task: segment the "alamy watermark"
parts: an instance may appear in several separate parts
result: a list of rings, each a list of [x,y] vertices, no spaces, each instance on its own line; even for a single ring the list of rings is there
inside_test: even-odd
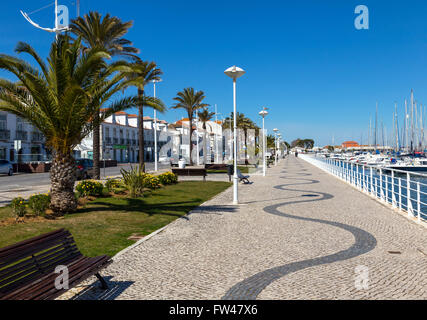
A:
[[[357,30],[369,29],[369,10],[367,6],[363,5],[357,5],[354,12],[356,14],[358,14],[354,21],[354,25]]]
[[[355,278],[354,285],[357,290],[368,290],[369,288],[369,268],[363,265],[359,265],[355,267]]]
[[[69,288],[69,271],[67,266],[62,265],[58,265],[55,269],[55,273],[60,275],[55,278],[55,288],[58,290],[68,290]]]

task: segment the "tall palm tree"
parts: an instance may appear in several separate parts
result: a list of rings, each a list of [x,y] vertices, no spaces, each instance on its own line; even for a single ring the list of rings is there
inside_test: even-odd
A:
[[[204,164],[208,163],[207,162],[207,122],[213,119],[213,118],[215,114],[214,112],[210,112],[207,108],[204,108],[202,111],[198,112],[198,117],[200,122],[201,120],[202,124],[202,127],[204,131],[204,142],[203,146]]]
[[[181,108],[186,110],[188,115],[189,121],[189,144],[190,148],[189,152],[190,152],[189,156],[190,166],[194,165],[193,164],[192,157],[193,144],[192,144],[193,124],[194,112],[199,109],[204,108],[210,105],[203,103],[205,96],[203,91],[196,91],[191,86],[190,88],[186,88],[182,91],[178,92],[176,97],[172,99],[178,102],[171,108],[176,109]]]
[[[123,37],[133,25],[133,21],[123,22],[118,17],[112,17],[108,14],[103,17],[99,12],[91,12],[83,17],[79,17],[71,21],[70,27],[72,32],[78,37],[81,37],[86,47],[92,48],[98,47],[108,52],[110,56],[118,56],[134,60],[140,59],[136,55],[140,51],[133,46],[132,42]],[[93,120],[94,124],[93,139],[93,156],[94,178],[100,179],[100,119],[99,114],[94,114]]]
[[[75,163],[72,151],[93,129],[93,115],[99,112],[100,106],[108,101],[112,103],[106,112],[101,116],[101,121],[115,112],[138,105],[139,101],[137,97],[126,97],[112,101],[116,93],[120,92],[128,85],[121,70],[130,70],[127,63],[119,61],[111,65],[105,64],[105,58],[109,57],[108,53],[98,48],[91,49],[84,52],[80,40],[74,41],[68,36],[60,35],[51,46],[47,65],[40,57],[31,46],[25,43],[18,43],[16,53],[29,53],[36,61],[39,68],[34,68],[24,60],[4,54],[0,55],[0,69],[4,70],[19,79],[17,83],[4,79],[0,79],[0,110],[9,112],[29,122],[35,127],[42,132],[46,139],[46,145],[53,150],[53,161],[50,173],[51,181],[51,209],[56,213],[63,213],[75,210],[77,205],[74,193],[74,185],[76,178]]]
[[[154,62],[140,61],[132,64],[132,71],[126,74],[127,79],[134,83],[138,90],[138,95],[140,99],[141,103],[138,107],[138,120],[139,156],[139,166],[141,170],[145,171],[144,142],[144,132],[143,119],[144,115],[143,110],[143,106],[148,106],[161,112],[165,112],[165,107],[160,99],[146,96],[145,91],[145,86],[152,81],[158,81],[163,73]]]

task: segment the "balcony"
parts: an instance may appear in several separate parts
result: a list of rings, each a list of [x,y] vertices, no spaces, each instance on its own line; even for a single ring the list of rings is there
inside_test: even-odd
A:
[[[31,141],[34,142],[42,142],[44,139],[44,135],[39,132],[32,132],[31,135]]]
[[[18,140],[27,141],[28,137],[28,133],[25,131],[17,130],[15,136],[16,137],[15,140]]]
[[[0,132],[0,140],[10,140],[10,130],[5,129],[1,129]]]

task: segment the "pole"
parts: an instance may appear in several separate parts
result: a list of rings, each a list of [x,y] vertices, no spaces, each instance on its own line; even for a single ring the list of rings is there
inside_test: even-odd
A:
[[[156,109],[154,109],[154,125],[153,129],[154,135],[154,148],[155,168],[155,172],[159,171],[158,170],[158,165],[157,146],[157,122]],[[156,98],[156,81],[153,82],[154,86],[154,98]]]
[[[215,143],[215,147],[216,163],[219,163],[218,152],[217,129],[218,124],[217,115],[217,104],[215,104],[215,127],[214,125],[215,131],[214,135]],[[205,164],[206,162],[206,154],[205,156]],[[206,144],[206,141],[205,142]]]
[[[197,165],[200,165],[199,146],[199,138],[198,129],[199,119],[197,111],[196,112],[196,136],[197,152]]]
[[[58,29],[58,2],[59,1],[55,0],[55,27],[56,33],[55,31],[56,36],[55,36],[57,41],[58,40],[58,36],[59,32],[57,29]]]
[[[233,136],[234,144],[234,166],[233,187],[233,204],[237,205],[238,203],[238,186],[237,165],[237,125],[236,104],[236,79],[233,79],[233,99],[234,121],[234,138]]]
[[[77,0],[76,4],[77,16],[78,18],[80,15],[80,0]]]
[[[274,165],[277,166],[277,133],[278,132],[274,133],[274,143],[275,147],[274,158]]]
[[[266,174],[266,157],[265,152],[266,154],[265,145],[265,126],[264,115],[263,117],[263,175],[265,178]]]

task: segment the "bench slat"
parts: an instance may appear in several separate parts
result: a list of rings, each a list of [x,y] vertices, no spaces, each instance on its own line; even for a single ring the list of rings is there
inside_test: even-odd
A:
[[[0,249],[0,300],[9,299],[51,299],[61,294],[55,287],[54,282],[58,275],[54,273],[55,269],[58,265],[66,265],[69,269],[69,283],[71,287],[86,278],[94,274],[111,262],[111,258],[107,256],[102,256],[94,258],[88,258],[83,256],[78,249],[76,244],[71,234],[67,230],[61,229],[49,233],[25,240],[13,245]]]

